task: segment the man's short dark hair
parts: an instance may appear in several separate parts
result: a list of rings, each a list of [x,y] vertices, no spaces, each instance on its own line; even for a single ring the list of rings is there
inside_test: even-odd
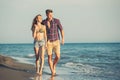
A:
[[[50,9],[47,9],[46,11],[46,15],[47,14],[54,12]]]

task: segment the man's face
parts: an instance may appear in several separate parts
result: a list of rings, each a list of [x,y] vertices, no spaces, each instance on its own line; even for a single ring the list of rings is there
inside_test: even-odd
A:
[[[52,20],[53,16],[53,13],[48,13],[47,16],[48,19],[51,20]]]

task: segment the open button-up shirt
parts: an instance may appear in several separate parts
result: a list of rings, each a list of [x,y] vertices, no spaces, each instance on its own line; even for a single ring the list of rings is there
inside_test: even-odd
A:
[[[59,19],[53,18],[50,22],[50,26],[49,28],[47,22],[49,21],[46,19],[42,21],[44,22],[42,22],[46,27],[47,36],[47,40],[50,40],[51,42],[57,40],[61,39],[60,38],[59,33],[59,29],[61,32],[63,28],[62,27],[61,23],[60,23]]]

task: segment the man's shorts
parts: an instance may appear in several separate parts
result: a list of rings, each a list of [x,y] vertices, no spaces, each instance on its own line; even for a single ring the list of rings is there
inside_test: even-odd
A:
[[[52,55],[53,50],[55,53],[56,54],[60,54],[60,41],[58,40],[50,42],[48,39],[47,46],[47,53],[48,55]]]

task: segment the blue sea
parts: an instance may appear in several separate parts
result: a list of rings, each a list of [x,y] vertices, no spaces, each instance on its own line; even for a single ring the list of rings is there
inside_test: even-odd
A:
[[[120,80],[120,43],[66,43],[63,45],[61,45],[61,58],[57,66],[57,73],[58,77],[54,80]],[[9,56],[13,58],[22,63],[32,64],[35,65],[35,60],[34,53],[33,44],[0,44],[0,54],[2,55]],[[45,59],[44,72],[49,73],[51,73],[50,72],[47,60],[47,54],[45,54]],[[43,80],[48,80],[44,78]],[[54,54],[53,57],[54,59]]]

